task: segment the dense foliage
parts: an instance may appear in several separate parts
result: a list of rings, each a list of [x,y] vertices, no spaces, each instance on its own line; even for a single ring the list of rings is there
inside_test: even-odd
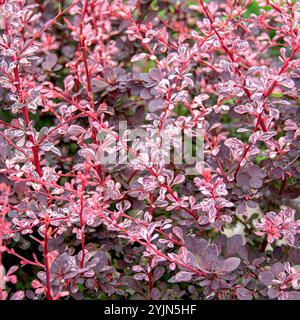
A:
[[[254,299],[300,299],[300,222],[299,218],[300,162],[299,100],[300,68],[299,1],[289,0],[252,1],[248,0],[207,1],[153,0],[44,0],[0,0],[0,295],[0,299],[227,299],[249,300]],[[181,138],[183,134],[191,139],[193,151],[198,140],[202,141],[203,158],[189,157],[178,161],[176,155],[182,148]]]

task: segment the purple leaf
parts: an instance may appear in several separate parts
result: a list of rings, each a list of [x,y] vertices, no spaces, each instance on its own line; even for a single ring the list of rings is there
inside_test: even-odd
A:
[[[244,288],[238,288],[236,291],[237,296],[239,300],[252,300],[253,298],[252,294],[251,293],[248,289]]]
[[[194,273],[191,272],[181,271],[179,272],[175,275],[175,281],[178,282],[184,282],[189,281],[191,280]]]
[[[232,258],[227,258],[227,259],[223,261],[223,265],[222,269],[226,272],[228,273],[233,271],[239,267],[241,261],[240,258],[234,257],[230,257]]]
[[[274,278],[274,276],[272,272],[266,271],[264,271],[259,274],[259,279],[263,284],[267,286],[271,285]]]

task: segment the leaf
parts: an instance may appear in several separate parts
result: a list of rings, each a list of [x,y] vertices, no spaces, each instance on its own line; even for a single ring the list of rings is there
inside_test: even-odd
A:
[[[203,255],[206,261],[207,260],[208,262],[212,262],[216,261],[220,253],[220,252],[216,244],[212,244],[208,246],[207,246],[203,252]]]
[[[227,244],[226,249],[227,256],[230,256],[235,255],[239,247],[243,245],[243,240],[241,235],[237,234],[227,240]]]
[[[76,135],[82,134],[86,132],[86,130],[80,126],[76,125],[71,125],[68,129],[68,134],[69,134],[73,136],[78,136]]]
[[[18,266],[14,266],[10,267],[10,268],[6,274],[6,276],[9,276],[16,272],[19,268]]]
[[[161,98],[156,98],[158,99],[153,99],[149,101],[148,107],[150,112],[154,112],[162,108],[163,108],[164,104],[164,100]]]
[[[154,300],[159,300],[160,296],[160,292],[157,288],[153,288],[151,291],[151,298]]]
[[[244,114],[249,112],[250,111],[246,109],[244,105],[239,105],[235,107],[234,106],[234,111],[239,114]]]
[[[181,271],[177,273],[174,278],[175,282],[184,282],[189,281],[191,280],[194,273],[185,271]]]
[[[250,185],[253,189],[257,189],[261,187],[262,185],[263,184],[261,179],[257,178],[253,177],[255,178],[250,179]]]
[[[239,301],[240,300],[252,300],[253,297],[248,289],[244,288],[238,288],[236,291],[236,293]]]
[[[185,178],[186,177],[182,174],[178,174],[180,175],[177,175],[173,181],[172,185],[180,184],[184,182]]]
[[[172,230],[175,235],[182,241],[184,240],[183,237],[183,233],[182,229],[176,226],[172,228]]]
[[[285,80],[280,82],[280,84],[288,88],[293,88],[294,86],[294,81],[291,79],[285,79]]]
[[[240,246],[237,251],[238,255],[244,260],[248,260],[248,251],[246,247],[244,246]]]
[[[141,53],[136,55],[135,55],[131,58],[131,62],[138,62],[143,60],[150,55],[146,53]]]
[[[143,267],[139,265],[134,265],[132,268],[133,271],[136,272],[144,272],[145,271]]]
[[[271,285],[274,278],[274,274],[273,276],[272,272],[268,271],[264,271],[259,274],[259,279],[261,282],[262,283],[267,286]]]
[[[172,94],[171,99],[172,102],[180,102],[178,101],[187,102],[188,100],[188,92],[184,90],[177,93]]]
[[[44,62],[42,63],[42,67],[46,70],[50,71],[56,64],[58,59],[56,54],[51,53],[47,55]]]
[[[194,101],[199,104],[202,104],[202,101],[208,100],[209,98],[210,97],[206,94],[201,94],[197,96],[194,98]]]
[[[54,144],[51,142],[45,142],[47,143],[43,143],[40,147],[43,151],[49,151],[53,149],[54,148]]]
[[[159,266],[155,268],[153,274],[153,283],[160,279],[163,275],[165,272],[165,268],[163,266]]]
[[[239,171],[236,178],[238,186],[242,187],[246,187],[249,186],[249,178],[250,178],[248,174],[244,172]]]
[[[266,141],[271,139],[271,138],[277,134],[277,133],[273,131],[271,132],[265,132],[258,137],[258,140],[262,141]]]
[[[91,83],[92,85],[92,92],[96,93],[103,90],[109,86],[110,85],[106,82],[102,80],[96,79],[92,79]]]
[[[233,156],[236,160],[241,160],[243,154],[245,149],[243,142],[236,138],[228,138],[224,143],[230,150]]]
[[[89,157],[93,160],[95,161],[95,153],[93,149],[89,148],[85,148],[80,150],[79,149],[78,154],[81,156],[85,158]]]
[[[51,150],[51,152],[55,154],[59,157],[61,157],[61,153],[59,149],[55,147],[54,146]]]
[[[30,46],[25,50],[22,52],[22,55],[23,57],[31,55],[39,49],[39,47],[35,45],[31,45],[33,46]]]
[[[65,91],[71,91],[75,83],[74,78],[72,75],[68,75],[64,80],[63,83],[64,81],[64,85]]]
[[[280,273],[285,271],[284,266],[281,262],[279,262],[275,263],[273,266],[272,264],[271,271],[276,277],[279,273]]]
[[[156,68],[151,68],[149,71],[149,75],[152,79],[156,81],[160,81],[162,77],[162,75],[160,69]]]
[[[268,291],[267,294],[270,299],[275,299],[277,298],[279,294],[279,290],[276,288],[271,287]]]
[[[233,271],[239,267],[241,261],[240,258],[235,257],[231,257],[223,261],[223,270],[228,273]]]
[[[25,296],[24,292],[22,291],[18,291],[14,293],[10,299],[11,300],[23,300]]]

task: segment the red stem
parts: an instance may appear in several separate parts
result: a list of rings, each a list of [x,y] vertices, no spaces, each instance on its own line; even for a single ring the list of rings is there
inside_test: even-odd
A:
[[[44,242],[44,259],[46,275],[46,296],[47,300],[53,300],[51,291],[50,276],[50,267],[48,257],[48,252],[49,228],[49,222],[48,215],[46,215],[45,219],[45,223]]]
[[[148,259],[150,271],[148,273],[149,286],[148,299],[151,300],[152,300],[151,294],[153,287],[153,280],[151,267],[152,261],[152,257],[148,257],[150,258]]]
[[[48,232],[49,222],[46,217],[45,225],[44,242],[44,258],[46,277],[46,286],[45,290],[47,299],[52,300],[51,290],[50,277],[50,268],[48,258]],[[38,147],[32,135],[28,136],[29,141],[33,144],[32,149],[33,156],[35,167],[40,178],[43,174],[38,153]],[[22,90],[19,73],[18,63],[14,69],[14,73],[17,90],[20,101],[23,102],[23,95]],[[28,109],[25,105],[22,109],[24,119],[27,127],[28,127],[30,122]],[[47,200],[48,206],[50,203],[50,194],[46,186],[42,185],[47,195],[48,201]]]
[[[84,204],[84,192],[86,185],[85,175],[82,180],[82,187],[80,199],[80,211],[79,215],[80,217],[81,235],[81,239],[82,255],[80,263],[80,267],[82,268],[84,267],[85,255],[85,235],[84,230],[85,226],[85,222],[83,214]]]

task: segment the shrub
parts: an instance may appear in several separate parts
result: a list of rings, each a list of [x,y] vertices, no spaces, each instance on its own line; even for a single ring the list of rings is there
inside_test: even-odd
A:
[[[300,299],[300,256],[299,183],[300,173],[299,84],[300,67],[299,2],[291,0],[251,1],[212,1],[90,0],[62,1],[0,0],[0,150],[0,299],[229,299]]]

